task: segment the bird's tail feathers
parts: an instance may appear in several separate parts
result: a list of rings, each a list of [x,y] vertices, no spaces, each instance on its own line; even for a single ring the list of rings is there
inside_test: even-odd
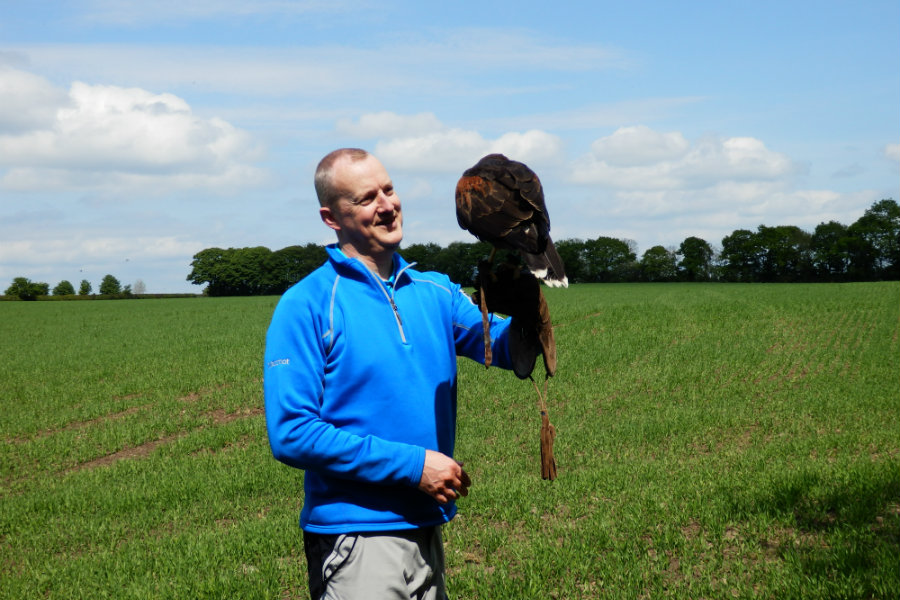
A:
[[[542,254],[531,254],[524,252],[522,254],[524,261],[533,275],[550,287],[568,287],[568,281],[566,277],[562,260],[558,253],[552,240],[548,240],[547,246],[545,250]]]

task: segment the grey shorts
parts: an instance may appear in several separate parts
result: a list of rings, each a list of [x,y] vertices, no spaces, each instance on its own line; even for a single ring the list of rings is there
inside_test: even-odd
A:
[[[311,600],[413,599],[420,600],[446,600],[443,545],[440,526],[414,530],[336,535],[327,535],[303,532],[304,544],[308,567]]]

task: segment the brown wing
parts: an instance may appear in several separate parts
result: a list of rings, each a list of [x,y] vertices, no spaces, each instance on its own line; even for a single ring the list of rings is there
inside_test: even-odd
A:
[[[549,224],[541,185],[537,175],[524,164],[510,160],[499,154],[492,154],[483,158],[473,167],[465,171],[456,188],[457,219],[460,225],[480,239],[501,248],[517,250],[532,254],[544,253],[549,237]]]
[[[533,274],[550,286],[568,286],[562,261],[549,235],[550,225],[540,180],[532,170],[522,163],[510,160],[501,154],[493,154],[484,157],[474,166],[464,172],[456,187],[457,218],[461,227],[469,231],[481,240],[490,243],[498,248],[517,251]]]

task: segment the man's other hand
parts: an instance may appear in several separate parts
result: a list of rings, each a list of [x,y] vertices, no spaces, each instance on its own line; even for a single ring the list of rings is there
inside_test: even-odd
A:
[[[420,490],[431,496],[441,504],[445,504],[462,496],[467,496],[471,481],[468,475],[462,468],[462,464],[443,454],[432,450],[426,450],[425,461],[421,478],[418,486]]]

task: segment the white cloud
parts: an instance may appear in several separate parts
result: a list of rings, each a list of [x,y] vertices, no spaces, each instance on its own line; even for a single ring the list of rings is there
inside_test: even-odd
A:
[[[884,153],[889,159],[900,162],[900,144],[887,144],[884,149]]]
[[[659,133],[644,127],[619,128],[609,136],[596,140],[592,145],[592,152],[576,161],[570,178],[577,183],[599,185],[624,189],[699,189],[709,187],[723,181],[778,181],[786,179],[797,171],[797,167],[786,155],[769,150],[760,140],[748,137],[716,138],[706,137],[690,143],[679,132]]]
[[[446,127],[435,117],[429,113],[405,117],[391,113],[379,113],[375,115],[363,115],[354,126],[373,134],[382,134],[373,151],[388,167],[442,173],[460,173],[486,154],[503,153],[512,159],[531,164],[544,164],[556,162],[562,157],[562,142],[558,136],[539,130],[531,130],[523,132],[508,132],[495,139],[486,138],[478,131]],[[410,135],[410,130],[421,132],[416,135]],[[349,124],[343,122],[342,127],[347,128]]]
[[[417,170],[425,170],[433,172],[458,172],[475,157],[487,153],[490,143],[479,132],[454,128],[417,136],[402,137],[378,141],[373,152],[388,165],[399,169]]]
[[[0,105],[0,135],[9,134],[20,134],[27,131],[52,126],[58,109],[68,102],[66,94],[41,77],[27,72],[0,65],[0,98],[4,99]]]
[[[527,163],[532,163],[536,165],[554,162],[562,158],[563,146],[562,141],[558,136],[539,130],[530,130],[523,133],[514,132],[506,133],[491,144],[490,152],[502,153],[512,159]]]
[[[689,149],[689,143],[680,132],[661,133],[652,130],[645,126],[621,127],[611,135],[594,141],[591,148],[595,158],[613,167],[628,167],[651,164],[666,160],[676,160],[683,157]]]
[[[22,121],[18,131],[0,131],[0,167],[7,171],[0,181],[0,186],[10,189],[114,188],[124,186],[150,186],[144,189],[162,188],[227,187],[260,182],[265,174],[251,164],[262,157],[262,148],[245,132],[218,118],[204,119],[196,116],[184,100],[172,94],[157,94],[138,88],[96,85],[74,82],[67,94],[56,93],[48,82],[32,75],[8,69],[3,73],[16,82],[29,84],[19,89],[17,102],[0,107],[0,124],[14,122],[20,105],[32,104],[39,107],[32,118]]]
[[[554,228],[565,230],[564,236],[591,236],[599,228],[607,235],[639,240],[644,248],[657,244],[676,245],[687,236],[696,235],[715,243],[739,227],[754,230],[760,225],[795,225],[811,232],[821,222],[832,220],[848,224],[856,220],[877,194],[871,190],[843,193],[827,189],[796,189],[798,166],[789,156],[771,150],[759,139],[747,137],[706,137],[688,142],[680,132],[661,133],[640,126],[623,128],[592,143],[591,152],[578,159],[569,175],[569,180],[587,191],[587,195],[577,201],[577,210],[564,211],[554,222]],[[577,222],[569,214],[578,214]]]

